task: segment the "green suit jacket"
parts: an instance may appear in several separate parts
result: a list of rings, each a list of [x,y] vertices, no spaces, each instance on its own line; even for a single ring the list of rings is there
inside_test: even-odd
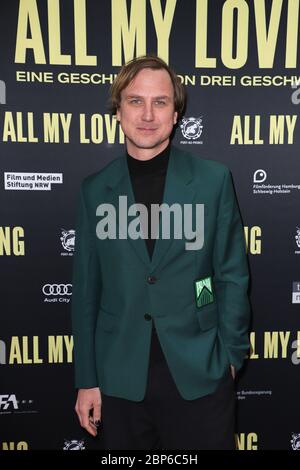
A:
[[[156,325],[157,332],[166,360],[179,392],[184,399],[191,400],[213,392],[232,364],[239,370],[249,347],[248,331],[250,310],[247,292],[249,277],[243,228],[232,184],[230,172],[226,166],[215,161],[200,158],[171,146],[163,200],[166,204],[204,204],[204,246],[197,250],[187,250],[185,246],[187,239],[166,238],[157,238],[152,260],[150,260],[144,238],[131,239],[99,239],[96,233],[96,226],[100,219],[95,213],[99,204],[110,203],[116,208],[117,228],[124,228],[124,222],[118,218],[119,196],[127,196],[128,207],[135,203],[125,154],[111,162],[100,171],[85,178],[81,186],[78,206],[73,276],[72,315],[72,326],[74,339],[75,383],[77,388],[99,387],[105,394],[137,401],[142,400],[145,394],[148,370],[152,322]],[[195,281],[209,276],[212,280],[213,301],[200,307],[196,306]],[[156,282],[149,282],[149,276],[155,277]]]

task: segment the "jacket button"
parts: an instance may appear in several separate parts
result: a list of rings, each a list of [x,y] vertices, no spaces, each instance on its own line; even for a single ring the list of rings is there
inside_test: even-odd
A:
[[[149,321],[149,320],[153,319],[152,318],[150,314],[146,314],[145,313],[144,318]]]
[[[149,276],[147,279],[147,281],[149,284],[153,284],[155,283],[157,279],[153,276]]]

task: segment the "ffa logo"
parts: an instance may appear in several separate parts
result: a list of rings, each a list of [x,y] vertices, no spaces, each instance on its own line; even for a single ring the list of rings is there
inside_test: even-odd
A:
[[[195,140],[199,138],[201,136],[203,128],[202,122],[202,118],[197,118],[191,117],[189,118],[184,118],[182,119],[182,123],[180,126],[182,133],[185,138],[189,140]]]
[[[65,250],[70,252],[73,251],[74,251],[75,245],[75,230],[68,230],[62,229],[62,235],[60,238],[62,245]]]
[[[201,307],[208,304],[213,302],[214,298],[212,290],[212,282],[211,277],[205,277],[207,278],[200,279],[195,281],[195,287],[196,303],[197,307]]]

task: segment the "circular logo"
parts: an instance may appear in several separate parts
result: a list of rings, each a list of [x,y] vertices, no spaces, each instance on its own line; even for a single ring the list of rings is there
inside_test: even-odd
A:
[[[293,433],[292,435],[291,446],[293,450],[300,450],[300,433]]]
[[[85,449],[84,442],[83,440],[65,440],[63,450],[83,450]]]
[[[70,252],[75,250],[75,230],[66,230],[62,229],[62,235],[60,238],[62,245],[65,250]]]
[[[47,296],[52,295],[72,295],[72,284],[45,284],[42,289],[43,293]]]
[[[189,140],[194,140],[198,139],[201,135],[203,129],[202,120],[203,119],[199,118],[189,117],[191,118],[184,118],[182,119],[182,123],[180,126],[182,133],[185,138]]]
[[[297,230],[296,234],[297,233],[295,237],[297,246],[300,248],[300,228],[298,227],[297,226]]]

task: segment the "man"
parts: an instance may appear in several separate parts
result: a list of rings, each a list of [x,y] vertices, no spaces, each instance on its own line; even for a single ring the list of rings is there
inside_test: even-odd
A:
[[[112,87],[111,96],[113,106],[126,138],[126,154],[114,160],[99,172],[86,178],[81,187],[77,222],[73,282],[72,314],[74,341],[76,385],[78,389],[76,409],[81,425],[95,437],[100,422],[100,438],[105,449],[234,449],[234,375],[241,367],[249,346],[247,331],[249,322],[249,306],[247,294],[248,274],[243,230],[229,171],[225,165],[178,150],[170,144],[170,135],[184,108],[184,90],[174,72],[160,58],[151,55],[134,59],[122,68]],[[166,218],[162,210],[159,221],[151,209],[163,203],[173,217]],[[176,221],[175,207],[182,216],[183,232]],[[196,230],[187,230],[187,224],[192,221]]]

